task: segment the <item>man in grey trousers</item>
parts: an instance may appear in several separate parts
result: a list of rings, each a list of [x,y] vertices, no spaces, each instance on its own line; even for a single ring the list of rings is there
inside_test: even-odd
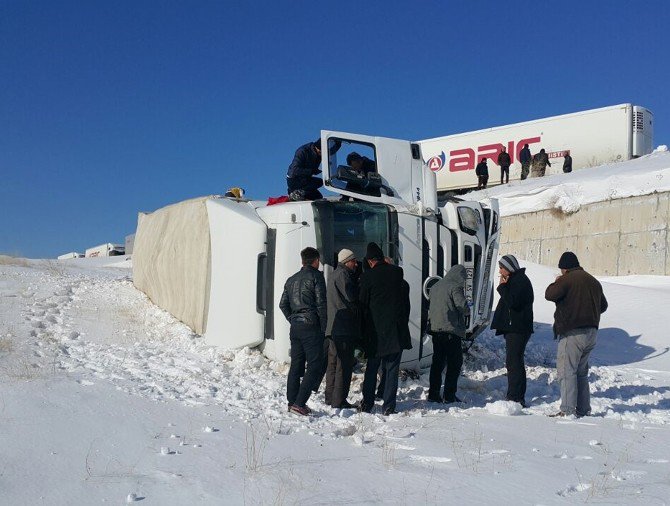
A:
[[[601,314],[606,311],[608,304],[602,290],[602,286],[596,279],[581,268],[575,253],[565,252],[560,258],[558,266],[562,273],[546,289],[545,298],[556,303],[554,331],[559,340],[557,356],[557,375],[560,382],[561,404],[560,411],[553,416],[564,416],[575,415],[579,417],[589,415],[591,410],[588,379],[589,357],[596,344],[596,337]]]

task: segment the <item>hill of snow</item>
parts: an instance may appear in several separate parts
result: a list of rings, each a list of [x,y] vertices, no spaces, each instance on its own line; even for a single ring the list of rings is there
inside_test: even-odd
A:
[[[603,316],[590,376],[594,416],[581,419],[557,419],[544,416],[559,409],[559,390],[555,378],[555,345],[551,331],[553,306],[543,299],[544,288],[556,276],[556,270],[536,265],[527,266],[536,291],[535,330],[527,351],[529,409],[505,401],[504,341],[488,331],[478,339],[465,366],[459,393],[468,403],[444,410],[426,402],[427,374],[401,380],[399,414],[388,417],[327,408],[320,392],[309,401],[317,414],[308,420],[286,413],[285,384],[287,365],[270,362],[255,350],[219,350],[207,346],[185,326],[157,308],[132,286],[128,261],[120,257],[112,262],[82,259],[62,262],[32,261],[0,266],[0,487],[3,504],[163,504],[408,503],[481,503],[486,501],[558,504],[577,502],[664,504],[670,491],[670,353],[663,307],[670,306],[670,277],[601,278],[611,308]],[[358,369],[350,400],[358,400],[362,375]]]
[[[582,205],[597,202],[628,197],[646,195],[652,193],[670,191],[670,153],[665,146],[661,146],[652,154],[629,161],[604,165],[592,168],[578,170],[568,174],[559,174],[538,178],[531,178],[524,181],[514,181],[508,184],[493,186],[487,189],[469,193],[468,197],[476,200],[488,197],[494,197],[499,199],[501,215],[505,216],[550,209],[555,209],[565,213],[573,213],[578,211]],[[499,168],[492,164],[489,168],[492,182],[499,176]],[[559,159],[555,163],[563,163]]]

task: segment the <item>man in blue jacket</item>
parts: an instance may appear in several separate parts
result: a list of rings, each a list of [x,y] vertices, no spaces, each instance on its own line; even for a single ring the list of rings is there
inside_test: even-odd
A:
[[[322,178],[314,177],[322,172],[319,168],[322,156],[321,149],[321,140],[320,138],[315,141],[303,145],[296,150],[293,160],[289,166],[287,174],[287,186],[290,199],[294,201],[303,200],[316,200],[324,198],[319,189],[323,184]],[[336,141],[330,151],[331,155],[338,151],[342,143]]]

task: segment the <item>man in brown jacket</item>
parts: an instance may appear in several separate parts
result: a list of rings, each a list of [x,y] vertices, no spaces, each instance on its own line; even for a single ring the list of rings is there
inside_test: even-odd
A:
[[[560,259],[558,266],[562,273],[546,289],[545,298],[556,303],[554,331],[559,340],[557,356],[557,375],[560,382],[561,398],[560,412],[551,416],[562,416],[575,415],[579,417],[589,415],[591,410],[589,386],[588,382],[589,356],[596,344],[596,337],[601,313],[605,312],[608,306],[601,284],[592,276],[582,269],[575,254],[571,252],[564,252]]]

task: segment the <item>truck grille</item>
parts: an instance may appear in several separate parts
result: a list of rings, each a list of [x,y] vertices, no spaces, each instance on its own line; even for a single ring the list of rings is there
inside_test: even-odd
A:
[[[482,315],[485,311],[488,294],[490,287],[490,275],[491,267],[493,259],[493,244],[491,244],[488,249],[483,277],[482,276],[483,285],[480,297],[478,310],[478,314]]]
[[[644,130],[644,113],[642,112],[635,112],[634,115],[633,123],[634,131],[639,132],[645,131]]]

